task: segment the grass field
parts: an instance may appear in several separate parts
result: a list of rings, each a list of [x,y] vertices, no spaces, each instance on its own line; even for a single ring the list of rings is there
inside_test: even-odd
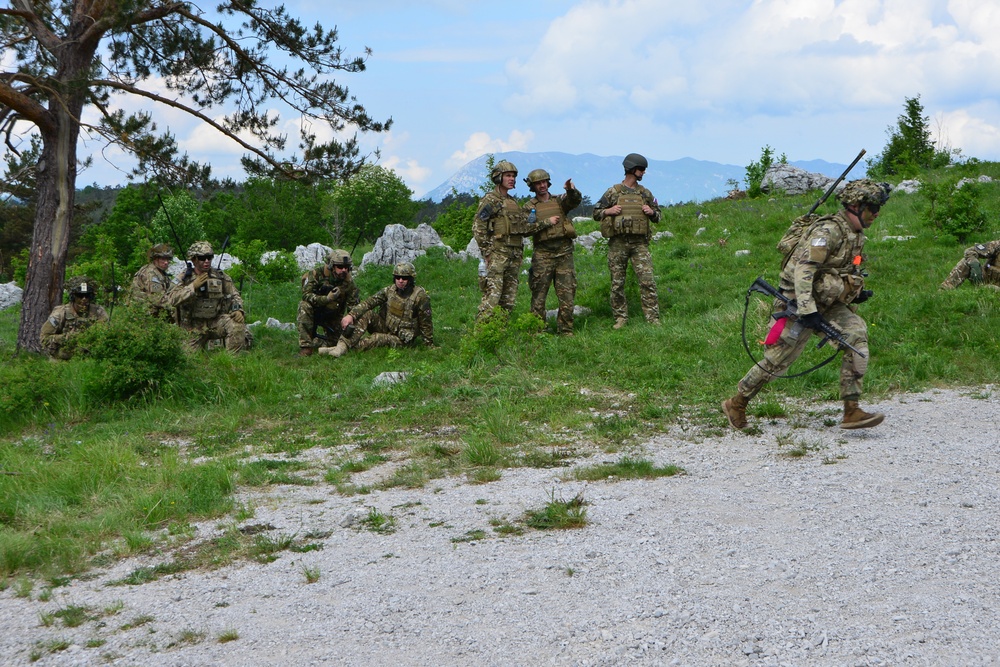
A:
[[[728,428],[718,406],[750,365],[739,336],[747,288],[759,274],[776,284],[780,257],[773,247],[793,218],[809,209],[814,197],[781,197],[770,200],[717,201],[666,208],[660,228],[674,235],[652,245],[663,327],[643,324],[633,277],[629,281],[630,325],[619,332],[611,329],[606,255],[577,250],[578,304],[592,311],[577,320],[575,338],[533,334],[524,279],[511,326],[478,332],[472,327],[479,300],[475,262],[448,261],[441,252],[416,260],[417,281],[431,292],[437,349],[380,350],[343,356],[298,358],[296,333],[257,327],[255,349],[237,358],[217,352],[193,356],[182,371],[163,379],[155,393],[114,401],[93,390],[94,361],[82,359],[60,364],[14,353],[18,311],[0,312],[0,529],[0,578],[86,571],[94,562],[185,541],[191,522],[210,517],[235,523],[253,511],[232,502],[235,488],[276,484],[327,484],[343,493],[366,493],[351,477],[391,459],[398,463],[381,485],[418,487],[445,475],[465,475],[471,484],[493,481],[509,466],[549,466],[604,451],[630,456],[644,437],[697,422],[708,436]],[[969,244],[1000,237],[1000,184],[983,186],[989,227],[963,244],[928,225],[922,195],[894,195],[871,230],[867,247],[868,285],[876,294],[859,310],[869,323],[871,358],[865,389],[869,397],[949,385],[982,385],[996,382],[999,369],[1000,293],[986,288],[936,289]],[[784,415],[789,401],[837,399],[838,363],[801,378],[774,381],[750,408],[758,418]],[[298,298],[297,284],[246,288],[248,320],[294,322]],[[747,335],[756,356],[767,324],[767,304],[752,296]],[[389,283],[391,269],[375,266],[357,276],[364,296]],[[299,460],[299,454],[319,445],[342,453],[319,470]],[[380,388],[371,381],[385,370],[410,373],[405,383]],[[988,163],[957,168],[1000,179],[1000,165]],[[810,349],[796,367],[805,369],[831,353]],[[250,553],[250,541],[225,553]],[[597,223],[584,223],[579,232],[592,232]],[[832,200],[820,212],[836,210]]]

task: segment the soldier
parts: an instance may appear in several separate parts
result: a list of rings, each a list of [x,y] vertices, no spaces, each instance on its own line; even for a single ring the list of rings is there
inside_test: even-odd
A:
[[[872,225],[888,197],[888,185],[862,179],[847,184],[839,195],[843,208],[834,215],[820,217],[804,230],[782,270],[779,288],[784,295],[797,300],[797,323],[785,326],[776,342],[768,347],[761,362],[754,365],[739,383],[737,394],[723,402],[722,409],[733,427],[739,429],[747,427],[746,410],[748,402],[773,378],[784,373],[802,352],[821,319],[825,319],[842,332],[847,342],[866,356],[845,349],[842,359],[840,375],[840,393],[845,411],[839,428],[852,429],[873,427],[883,422],[884,414],[864,412],[858,403],[868,363],[868,343],[866,323],[856,312],[856,305],[870,297],[872,292],[864,289],[863,249],[866,230]],[[781,311],[785,307],[776,302],[775,307]]]
[[[176,309],[176,321],[179,326],[192,334],[188,344],[191,349],[205,349],[211,339],[223,341],[227,350],[236,353],[246,348],[248,339],[242,300],[231,278],[224,272],[211,266],[214,255],[211,245],[205,241],[199,241],[189,247],[186,258],[193,263],[193,269],[178,277],[167,294],[166,303]]]
[[[535,169],[524,180],[535,196],[523,205],[524,210],[535,210],[537,218],[553,224],[534,235],[534,247],[529,275],[529,287],[531,291],[531,312],[545,321],[545,304],[550,284],[554,286],[558,304],[557,329],[559,334],[573,336],[573,312],[576,284],[573,240],[577,234],[567,214],[582,202],[582,194],[574,187],[571,178],[564,183],[565,194],[555,196],[550,194],[551,176],[543,169]]]
[[[508,312],[513,310],[516,299],[520,269],[523,258],[523,238],[551,224],[547,222],[540,223],[530,218],[528,212],[522,210],[509,192],[516,187],[517,167],[503,159],[491,171],[491,180],[497,187],[481,199],[473,222],[473,233],[487,268],[485,287],[477,318],[481,320],[489,317],[495,307],[499,306]]]
[[[169,245],[160,243],[151,247],[147,254],[148,264],[141,268],[134,276],[128,298],[135,302],[147,302],[152,317],[162,317],[168,320],[172,319],[170,310],[165,303],[165,297],[171,285],[171,277],[167,270],[173,257],[173,250]]]
[[[639,285],[641,304],[647,322],[656,325],[660,325],[658,298],[649,245],[652,231],[651,224],[659,221],[661,217],[659,205],[650,191],[639,184],[648,166],[648,161],[641,155],[632,152],[624,158],[623,165],[625,173],[624,180],[608,189],[596,205],[593,214],[594,219],[601,222],[601,233],[608,238],[608,262],[611,279],[611,307],[615,322],[612,328],[619,329],[627,325],[628,315],[625,287],[628,264],[630,260]]]
[[[998,255],[1000,255],[1000,240],[996,240],[983,244],[978,244],[966,249],[963,259],[956,265],[947,278],[940,286],[941,291],[955,289],[967,279],[977,285],[985,285],[995,289],[1000,289],[1000,266],[997,266]]]
[[[352,308],[340,321],[344,331],[335,347],[320,347],[318,353],[339,358],[350,349],[366,350],[382,346],[397,348],[414,344],[419,336],[427,347],[433,347],[433,328],[430,298],[425,289],[415,285],[415,269],[410,262],[401,262],[394,266],[393,283]]]
[[[299,334],[299,356],[310,356],[316,347],[335,347],[342,333],[341,322],[349,308],[358,305],[360,292],[352,277],[352,263],[350,254],[342,249],[331,250],[324,267],[307,272],[302,278],[302,298],[299,305],[296,321]],[[321,326],[325,335],[317,339],[317,330]]]
[[[52,359],[69,360],[75,351],[70,343],[83,331],[98,322],[108,323],[109,317],[105,310],[94,302],[98,291],[98,285],[86,276],[78,276],[70,279],[67,284],[70,298],[69,303],[56,306],[42,327],[40,334],[40,340],[43,350]]]

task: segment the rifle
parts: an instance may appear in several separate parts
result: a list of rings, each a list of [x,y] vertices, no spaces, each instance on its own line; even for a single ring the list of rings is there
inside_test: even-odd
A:
[[[221,270],[222,258],[229,243],[230,239],[230,235],[227,235],[223,243],[220,251],[218,256],[219,258],[219,263],[217,267],[216,266],[217,270]]]
[[[778,312],[772,313],[772,317],[777,321],[768,336],[768,341],[773,342],[782,331],[789,318],[797,317],[797,304],[794,299],[790,299],[764,280],[762,277],[758,277],[748,290],[748,297],[751,292],[757,292],[779,300],[784,304],[785,310]],[[820,316],[817,330],[823,337],[816,349],[822,348],[827,342],[834,341],[840,349],[847,349],[866,359],[865,354],[847,342],[842,333],[826,320]],[[800,322],[796,322],[792,330],[793,337],[797,337],[803,327]]]
[[[169,213],[158,191],[157,196],[166,217],[167,221],[176,243],[177,243],[177,252],[179,254],[184,252],[183,245],[180,240],[175,228],[172,223]],[[185,259],[186,267],[187,267],[181,279],[182,282],[187,280],[190,277],[194,270],[193,264],[189,259]]]
[[[866,153],[866,149],[862,149],[858,155],[839,177],[834,182],[826,191],[822,196],[812,207],[807,214],[807,216],[811,216],[829,197],[854,167]]]

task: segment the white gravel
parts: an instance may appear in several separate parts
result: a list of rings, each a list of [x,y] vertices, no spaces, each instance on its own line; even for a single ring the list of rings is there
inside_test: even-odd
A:
[[[755,435],[676,427],[643,445],[642,452],[659,465],[680,464],[688,475],[647,481],[584,483],[568,479],[567,469],[505,469],[502,481],[477,486],[460,479],[439,480],[423,490],[394,490],[353,497],[339,497],[329,486],[283,487],[269,497],[257,497],[254,523],[273,523],[272,535],[332,531],[320,551],[285,553],[268,565],[243,562],[211,572],[187,572],[139,586],[106,586],[152,558],[124,561],[90,579],[58,588],[50,601],[16,598],[13,586],[0,594],[0,663],[48,665],[542,665],[988,665],[1000,662],[1000,545],[998,541],[998,397],[988,387],[900,396],[872,406],[888,414],[883,426],[851,433],[823,423],[839,417],[839,403],[771,422],[752,419],[762,430]],[[567,499],[582,491],[590,504],[584,529],[497,537],[490,518],[516,519],[554,497]],[[122,611],[74,628],[42,624],[42,616],[73,604],[102,610],[118,603]],[[371,507],[397,518],[397,531],[385,535],[342,525]],[[451,542],[477,528],[489,536],[477,542]],[[783,455],[798,443],[811,447],[802,459]],[[53,639],[72,642],[64,651],[49,650]],[[129,630],[121,626],[145,615],[149,622]],[[306,583],[305,568],[321,573],[316,583]],[[239,634],[235,641],[217,642],[227,630]],[[619,453],[588,459],[616,461]]]

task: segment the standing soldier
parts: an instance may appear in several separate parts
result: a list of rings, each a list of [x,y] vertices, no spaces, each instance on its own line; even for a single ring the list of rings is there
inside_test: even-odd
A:
[[[176,309],[176,321],[180,327],[190,332],[189,347],[193,349],[205,349],[210,340],[222,340],[229,352],[239,352],[246,348],[247,334],[242,299],[230,277],[222,271],[211,266],[214,255],[211,245],[205,241],[199,241],[188,247],[187,258],[193,263],[193,269],[178,277],[167,295],[166,303]]]
[[[67,284],[70,298],[69,303],[56,306],[42,327],[40,334],[41,347],[51,359],[69,360],[73,355],[74,349],[70,343],[83,331],[98,322],[109,322],[109,317],[105,310],[94,302],[98,291],[98,287],[87,275],[70,278]]]
[[[517,168],[509,161],[501,160],[491,171],[491,180],[497,186],[480,200],[473,224],[473,233],[487,267],[486,284],[477,317],[480,321],[489,317],[495,307],[499,306],[509,313],[513,310],[517,294],[520,268],[523,258],[523,238],[534,233],[550,223],[539,223],[519,207],[515,199],[508,193],[516,187]]]
[[[133,279],[129,296],[132,301],[147,303],[150,314],[154,317],[162,317],[168,320],[172,319],[170,310],[165,303],[165,297],[171,285],[171,277],[167,270],[173,257],[173,250],[169,245],[160,243],[151,247],[147,254],[149,262],[136,273]]]
[[[1000,240],[995,240],[984,244],[978,244],[966,249],[963,257],[940,286],[940,290],[947,290],[954,289],[967,279],[977,285],[985,285],[995,289],[1000,289],[1000,268],[997,264],[1000,253]]]
[[[564,183],[565,194],[555,196],[550,194],[551,176],[543,169],[535,169],[524,180],[535,196],[523,205],[525,210],[535,210],[537,218],[553,224],[534,234],[534,247],[529,275],[529,287],[531,291],[531,312],[545,321],[545,304],[550,285],[554,285],[558,306],[557,329],[559,334],[573,336],[573,311],[576,286],[573,239],[577,236],[575,228],[566,215],[581,203],[582,195],[574,186],[571,179]]]
[[[415,344],[419,336],[427,347],[434,347],[431,302],[424,287],[415,286],[415,268],[410,262],[401,262],[394,266],[393,284],[386,287],[351,309],[341,322],[344,332],[336,346],[319,348],[318,353],[339,358],[350,349],[366,350],[382,346],[397,348]]]
[[[628,315],[625,288],[628,264],[630,260],[639,285],[642,310],[648,323],[660,325],[658,298],[649,245],[652,233],[651,224],[659,221],[661,217],[659,205],[650,191],[639,184],[648,166],[648,161],[641,155],[632,152],[623,159],[624,180],[608,189],[596,205],[593,214],[594,219],[601,222],[601,233],[608,238],[608,262],[611,279],[610,303],[615,322],[612,328],[619,329],[627,325]]]
[[[847,342],[862,353],[844,350],[840,373],[840,394],[845,408],[840,429],[856,429],[873,427],[883,422],[884,414],[864,412],[859,406],[862,383],[868,364],[867,324],[856,313],[856,305],[870,297],[872,292],[864,290],[863,247],[866,239],[864,231],[872,225],[888,197],[888,186],[864,178],[847,184],[839,195],[843,208],[834,215],[821,217],[805,229],[789,255],[781,273],[779,291],[797,303],[797,321],[791,325],[786,324],[776,342],[768,346],[762,361],[754,365],[739,383],[735,395],[723,402],[722,409],[733,428],[742,429],[747,426],[746,409],[749,401],[774,377],[784,374],[801,353],[824,318],[842,332]],[[774,305],[777,310],[784,310],[785,306],[779,302]]]
[[[310,356],[318,346],[333,347],[338,343],[342,330],[340,322],[350,308],[358,304],[360,292],[352,277],[352,263],[350,254],[340,248],[331,251],[323,268],[310,271],[302,276],[302,295],[296,319],[299,336],[299,356]],[[317,329],[323,327],[325,335],[322,339],[317,338]]]

